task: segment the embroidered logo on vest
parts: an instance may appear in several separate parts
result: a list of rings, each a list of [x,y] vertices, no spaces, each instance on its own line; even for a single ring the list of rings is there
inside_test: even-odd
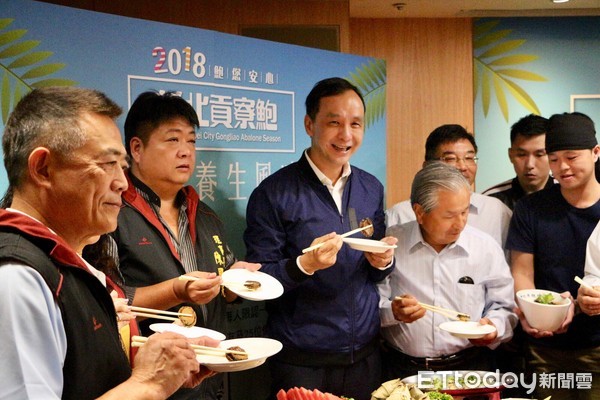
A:
[[[217,245],[218,251],[214,251],[213,254],[215,262],[218,266],[223,267],[225,266],[225,260],[223,243],[218,235],[213,235],[213,239],[216,245]]]
[[[145,245],[150,245],[153,243],[146,238],[147,237],[142,237],[140,241],[139,240],[138,245],[142,246]]]
[[[102,323],[99,323],[96,319],[96,317],[93,317],[94,331],[96,331],[101,328],[102,328]]]

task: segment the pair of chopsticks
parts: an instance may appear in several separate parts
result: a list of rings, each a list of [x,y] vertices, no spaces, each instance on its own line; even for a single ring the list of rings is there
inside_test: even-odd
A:
[[[349,231],[345,233],[340,235],[340,237],[344,238],[372,227],[372,224],[369,224],[369,225]],[[322,242],[304,249],[302,251],[303,254],[317,249],[324,245],[327,242]]]
[[[449,309],[444,308],[419,302],[419,305],[427,310],[438,313],[447,317],[454,320],[461,321],[467,321],[471,319],[468,314]]]
[[[578,276],[575,276],[574,279],[574,281],[578,283],[582,286],[592,289],[595,289],[592,286],[584,282],[583,279]]]
[[[132,311],[134,315],[144,317],[173,321],[178,321],[180,317],[193,317],[193,315],[184,313],[174,312],[162,310],[158,310],[144,307],[130,306],[130,310]]]
[[[230,350],[213,347],[190,344],[190,347],[194,350],[197,355],[206,355],[221,356],[225,357],[227,353],[228,354],[234,354],[248,356],[247,352],[243,351]],[[143,336],[132,336],[132,347],[141,347],[147,342],[148,338]]]
[[[189,275],[181,275],[177,278],[180,280],[187,281],[195,281],[203,279],[203,278],[198,277]],[[234,285],[241,286],[246,286],[246,282],[223,282],[222,281],[221,286],[236,286]]]

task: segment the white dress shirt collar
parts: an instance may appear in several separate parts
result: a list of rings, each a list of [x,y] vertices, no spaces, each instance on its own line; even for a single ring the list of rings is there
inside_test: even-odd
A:
[[[349,177],[351,173],[351,168],[349,163],[346,163],[343,167],[342,174],[340,178],[333,184],[332,180],[327,177],[314,163],[311,159],[308,154],[308,150],[305,150],[304,154],[310,166],[315,173],[322,184],[325,185],[331,194],[339,212],[341,213],[342,205],[342,198],[345,186]]]

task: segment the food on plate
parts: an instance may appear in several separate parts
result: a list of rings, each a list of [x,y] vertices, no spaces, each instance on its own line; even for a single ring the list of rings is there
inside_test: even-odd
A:
[[[232,361],[239,361],[246,360],[248,359],[248,355],[243,348],[242,348],[238,346],[233,346],[226,349],[234,351],[238,352],[242,352],[246,354],[232,353],[227,352],[226,355],[227,360]]]
[[[255,291],[261,288],[261,284],[259,281],[253,280],[247,280],[243,282],[232,281],[234,282],[223,282],[222,285],[226,287],[230,287],[232,286],[239,289],[251,291]]]
[[[425,393],[418,388],[415,384],[406,384],[399,379],[395,379],[383,383],[382,385],[371,394],[371,400],[429,400],[434,398],[429,396],[429,393]],[[439,398],[437,399],[448,400],[452,400],[452,396],[443,398]],[[437,392],[429,392],[433,394]]]
[[[261,283],[257,281],[253,280],[248,280],[244,282],[244,287],[249,290],[257,290],[261,287]]]
[[[540,294],[539,297],[538,295],[534,301],[541,304],[555,304],[554,301],[554,297],[551,293],[548,293],[544,294]]]
[[[378,389],[371,393],[371,400],[384,400],[388,398],[393,390],[397,387],[405,384],[399,379],[395,379],[388,381],[384,382]]]
[[[445,381],[439,377],[435,377],[432,379],[432,383],[435,390],[450,390],[470,388],[471,389],[477,387],[483,387],[484,383],[480,380],[478,376],[473,375],[469,375],[465,377],[458,377],[456,380],[454,376],[447,376]],[[444,388],[444,382],[446,386]]]
[[[402,385],[397,386],[390,394],[387,398],[387,400],[410,400],[412,399],[408,386],[402,383]]]
[[[409,391],[410,395],[410,399],[419,400],[427,400],[428,398],[429,397],[414,384],[408,384]]]
[[[339,397],[334,395],[330,393],[323,393],[317,389],[311,390],[301,387],[294,387],[286,391],[282,389],[278,392],[276,396],[277,400],[293,400],[297,399],[308,400],[340,400],[344,399],[353,400],[346,397]]]
[[[451,395],[443,393],[437,391],[433,391],[428,393],[427,396],[429,399],[430,400],[453,400],[453,398]]]

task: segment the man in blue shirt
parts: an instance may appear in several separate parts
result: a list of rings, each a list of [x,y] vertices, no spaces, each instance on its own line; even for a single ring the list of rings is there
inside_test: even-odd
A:
[[[247,260],[262,263],[261,271],[276,277],[284,285],[285,293],[278,299],[267,302],[268,317],[267,330],[269,335],[283,343],[284,349],[270,361],[273,394],[280,390],[300,386],[355,398],[361,400],[370,398],[370,393],[380,385],[379,329],[378,296],[375,284],[390,272],[393,258],[392,248],[380,253],[361,252],[344,245],[339,235],[363,224],[373,224],[373,230],[364,233],[376,240],[384,237],[383,186],[374,176],[348,163],[363,141],[365,104],[358,89],[342,78],[328,78],[317,83],[306,99],[305,129],[311,140],[311,145],[298,161],[280,170],[262,182],[251,195],[247,209],[247,228],[244,237],[247,248]],[[302,249],[318,243],[324,243],[318,249],[304,253]],[[384,242],[394,244],[396,239],[385,237]]]

